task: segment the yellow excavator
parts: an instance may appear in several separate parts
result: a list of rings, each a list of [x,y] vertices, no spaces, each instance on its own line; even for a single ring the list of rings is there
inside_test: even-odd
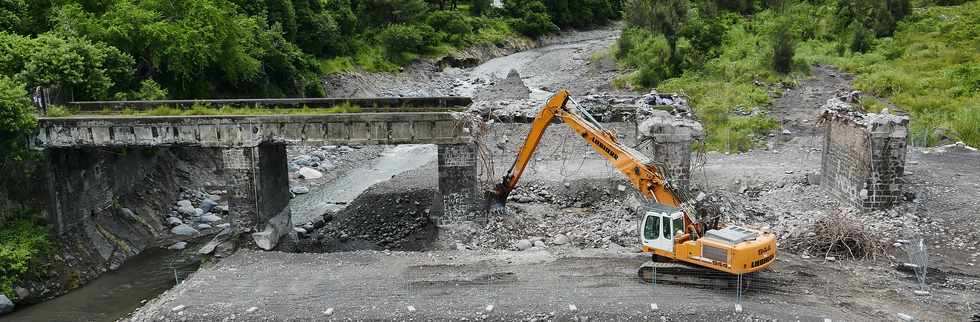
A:
[[[642,265],[637,274],[644,281],[649,283],[655,278],[654,274],[665,273],[684,284],[678,276],[687,274],[724,273],[719,275],[739,275],[756,272],[764,269],[772,263],[776,255],[776,238],[775,234],[734,226],[721,227],[716,220],[712,223],[695,221],[694,207],[683,203],[673,189],[666,176],[651,159],[634,149],[619,142],[615,134],[607,130],[586,111],[569,105],[570,95],[566,90],[558,90],[548,101],[533,121],[530,131],[514,163],[508,172],[489,194],[493,208],[501,209],[527,166],[548,126],[557,118],[570,127],[617,169],[628,177],[633,186],[645,197],[647,205],[639,211],[642,215],[638,229],[643,252],[652,254],[652,259]]]

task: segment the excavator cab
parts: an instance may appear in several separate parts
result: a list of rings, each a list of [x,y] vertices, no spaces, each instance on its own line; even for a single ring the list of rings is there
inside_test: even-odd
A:
[[[656,207],[645,212],[641,224],[640,235],[643,244],[655,249],[668,253],[673,253],[674,249],[675,238],[678,238],[684,235],[684,227],[683,212],[676,208],[666,207]]]

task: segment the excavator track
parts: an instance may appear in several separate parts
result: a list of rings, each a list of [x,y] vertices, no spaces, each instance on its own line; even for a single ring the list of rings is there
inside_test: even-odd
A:
[[[638,269],[638,275],[643,283],[669,284],[695,286],[700,288],[721,289],[729,289],[734,290],[738,288],[739,284],[737,277],[727,273],[689,265],[678,262],[663,262],[647,261]],[[743,276],[741,284],[743,291],[749,290],[752,278],[747,278]]]

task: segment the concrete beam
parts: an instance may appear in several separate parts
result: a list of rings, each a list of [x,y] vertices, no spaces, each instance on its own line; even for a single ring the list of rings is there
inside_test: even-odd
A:
[[[473,142],[472,127],[468,114],[436,112],[422,113],[368,113],[309,115],[233,116],[199,116],[127,117],[85,116],[61,118],[40,118],[38,130],[32,142],[33,146],[38,149],[57,147],[189,146],[234,148],[239,147],[255,147],[264,142],[277,142],[295,144],[348,144],[361,145],[384,144],[463,144]]]
[[[139,110],[163,106],[188,108],[197,105],[246,107],[285,108],[299,108],[303,107],[320,108],[331,107],[343,105],[352,105],[364,108],[441,108],[466,107],[472,104],[471,97],[447,96],[445,97],[396,97],[374,98],[316,98],[248,99],[212,99],[190,100],[160,100],[138,101],[96,101],[68,102],[69,107],[85,111],[101,111],[105,109],[120,111],[125,108],[133,108]]]

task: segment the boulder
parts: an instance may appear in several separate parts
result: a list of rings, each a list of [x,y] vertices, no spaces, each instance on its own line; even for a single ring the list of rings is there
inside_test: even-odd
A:
[[[0,315],[8,313],[13,311],[14,307],[15,307],[13,302],[4,295],[0,293]]]
[[[313,179],[318,179],[323,177],[323,174],[319,171],[309,167],[303,167],[298,171],[299,175],[301,178],[310,180]]]
[[[229,227],[226,227],[220,232],[212,238],[213,239],[206,244],[197,252],[202,255],[206,255],[214,252],[215,248],[226,241],[234,237],[234,230]]]
[[[544,242],[540,240],[538,240],[534,242],[534,247],[540,248],[544,248],[546,246]]]
[[[204,230],[212,228],[212,226],[208,224],[203,223],[196,225],[196,228],[200,230]]]
[[[289,190],[293,193],[298,195],[310,193],[310,189],[304,186],[295,186],[297,187],[293,187]]]
[[[515,245],[516,248],[521,251],[526,250],[532,247],[532,244],[530,240],[519,240]]]
[[[176,217],[167,217],[167,224],[170,226],[177,226],[183,224],[183,222],[180,218]]]
[[[218,206],[217,202],[214,201],[210,199],[205,199],[201,202],[200,209],[205,213],[209,213],[214,207]]]
[[[177,210],[178,213],[184,216],[193,216],[197,215],[197,209],[192,207],[193,206],[180,206]]]
[[[222,218],[214,214],[208,214],[201,216],[199,219],[200,222],[207,223],[217,222],[222,220]]]
[[[181,207],[189,207],[193,208],[193,206],[190,200],[188,200],[184,199],[186,200],[181,200],[177,202],[177,206],[180,208]]]
[[[199,234],[199,231],[190,226],[186,224],[182,224],[170,229],[173,234],[184,236],[190,236],[194,235]]]
[[[178,242],[168,247],[168,249],[173,250],[182,250],[186,248],[187,244],[187,242],[186,242],[180,241],[182,242]]]

